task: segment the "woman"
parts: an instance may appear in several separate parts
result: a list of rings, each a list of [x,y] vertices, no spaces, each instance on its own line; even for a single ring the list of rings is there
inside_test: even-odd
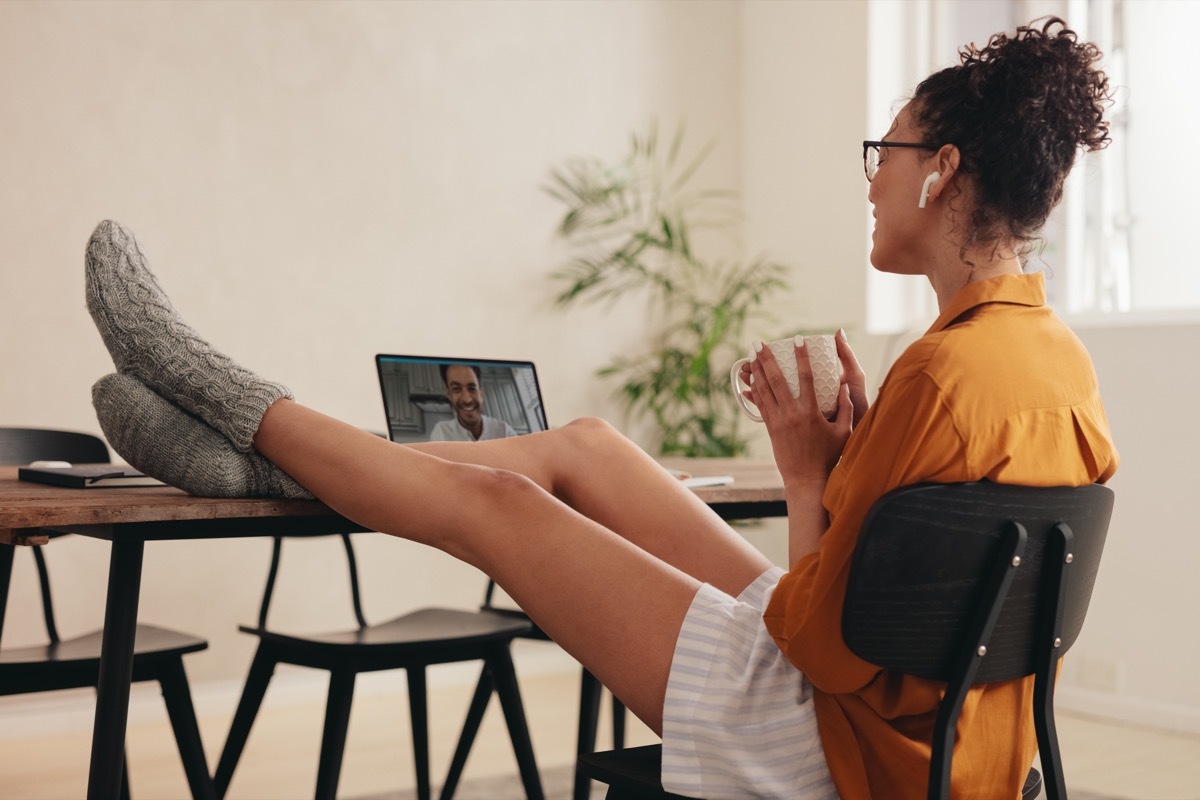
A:
[[[890,489],[917,482],[993,481],[1037,485],[1080,485],[1109,478],[1117,465],[1090,360],[1078,341],[1044,304],[1043,278],[1022,273],[1031,242],[1053,208],[1079,148],[1096,149],[1107,143],[1107,80],[1093,67],[1100,54],[1054,19],[962,53],[962,63],[924,80],[881,142],[863,144],[875,222],[871,261],[878,270],[926,276],[939,298],[938,321],[894,365],[868,413],[863,374],[842,333],[836,343],[846,375],[833,421],[819,415],[810,380],[792,397],[768,347],[746,369],[784,481],[789,513],[790,571],[776,569],[644,453],[601,421],[581,421],[555,431],[489,442],[395,445],[298,405],[284,387],[261,378],[216,352],[180,319],[148,269],[131,233],[108,221],[93,234],[87,253],[87,304],[119,369],[93,389],[99,420],[112,445],[134,466],[196,494],[314,496],[368,528],[430,544],[491,574],[534,620],[664,738],[663,786],[672,791],[708,797],[902,797],[923,795],[939,684],[883,672],[848,653],[840,635],[841,603],[858,528],[869,505]],[[964,708],[954,763],[954,796],[1016,797],[1037,745],[1027,715],[1030,681],[974,688]],[[801,342],[796,351],[803,375],[809,359]]]

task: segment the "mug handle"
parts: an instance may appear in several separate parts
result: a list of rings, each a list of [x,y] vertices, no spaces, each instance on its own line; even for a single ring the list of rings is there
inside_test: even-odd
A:
[[[730,372],[733,393],[738,403],[745,414],[754,422],[762,423],[763,419],[752,407],[743,394],[743,385],[740,379],[740,371],[742,366],[751,362],[751,358],[741,358],[733,364]]]

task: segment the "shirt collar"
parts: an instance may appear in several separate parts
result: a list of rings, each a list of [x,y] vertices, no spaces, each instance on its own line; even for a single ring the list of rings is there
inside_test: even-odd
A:
[[[990,303],[1005,303],[1037,307],[1045,305],[1045,281],[1043,272],[1029,274],[1005,275],[966,284],[951,300],[928,330],[927,334],[943,330],[975,307]]]

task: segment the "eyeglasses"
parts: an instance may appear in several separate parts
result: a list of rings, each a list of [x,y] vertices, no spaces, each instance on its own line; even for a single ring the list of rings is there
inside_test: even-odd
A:
[[[863,140],[863,155],[864,171],[868,182],[872,181],[880,167],[880,148],[902,147],[935,150],[939,147],[921,143],[914,143],[890,141],[873,141]]]

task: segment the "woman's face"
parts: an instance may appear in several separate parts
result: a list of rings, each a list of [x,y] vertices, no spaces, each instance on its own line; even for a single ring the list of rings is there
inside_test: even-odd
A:
[[[873,266],[883,272],[903,274],[924,274],[929,268],[932,255],[930,232],[935,230],[938,216],[931,205],[924,209],[918,207],[921,191],[926,177],[934,168],[932,158],[935,151],[906,147],[888,148],[880,148],[878,171],[869,186],[868,198],[873,207],[874,226],[870,259]],[[881,141],[924,142],[923,133],[912,126],[910,107],[905,105]]]

